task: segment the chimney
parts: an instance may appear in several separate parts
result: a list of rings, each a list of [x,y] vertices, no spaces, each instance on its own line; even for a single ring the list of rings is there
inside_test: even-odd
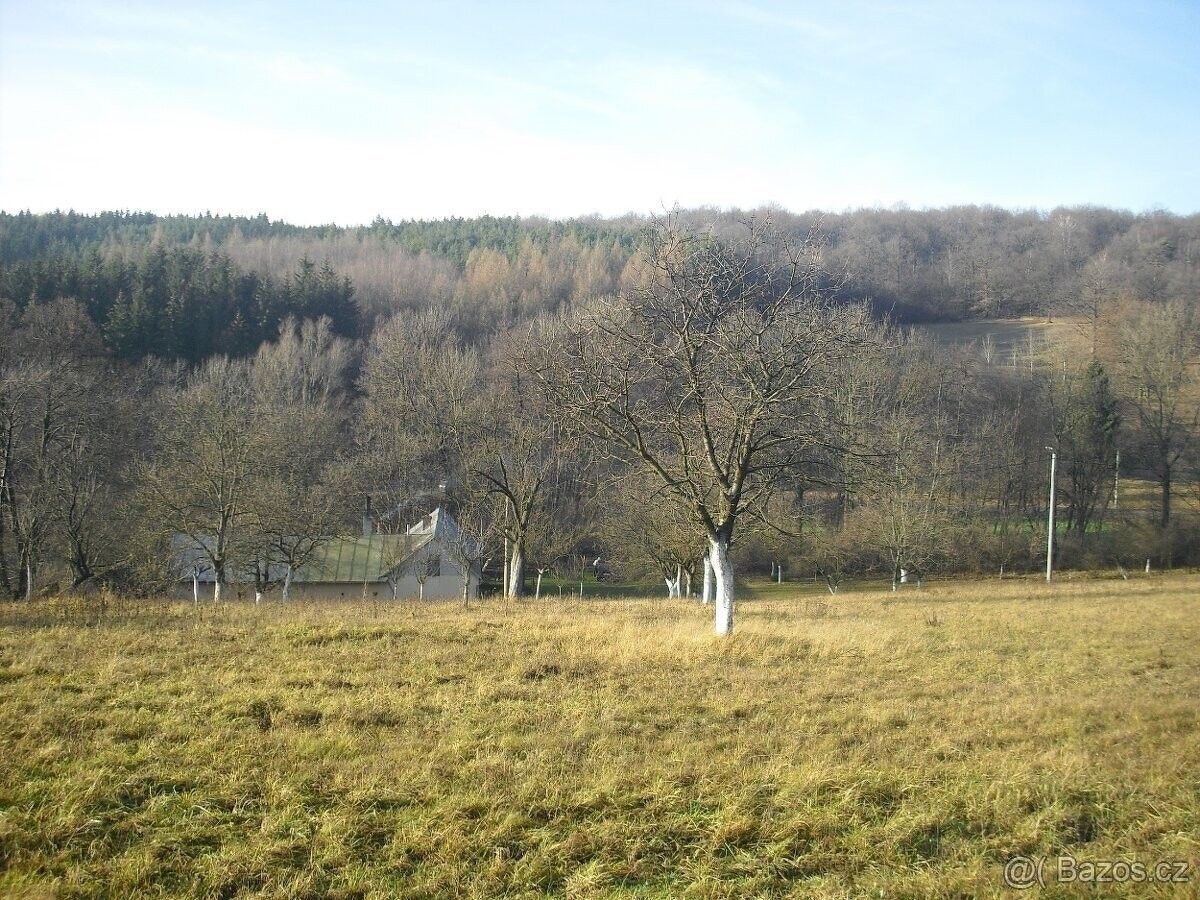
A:
[[[362,535],[369,538],[373,533],[373,520],[371,499],[368,494],[365,499],[365,506],[362,521]]]

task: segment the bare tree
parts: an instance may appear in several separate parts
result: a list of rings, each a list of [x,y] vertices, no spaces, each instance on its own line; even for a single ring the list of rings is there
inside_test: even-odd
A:
[[[1124,383],[1126,403],[1133,409],[1131,419],[1137,424],[1143,452],[1159,483],[1160,497],[1159,526],[1164,529],[1170,524],[1173,483],[1177,466],[1200,431],[1200,367],[1197,363],[1200,350],[1200,326],[1194,305],[1178,301],[1165,303],[1140,303],[1129,310],[1120,329],[1118,370]]]
[[[189,378],[182,389],[166,393],[157,422],[154,453],[141,465],[140,488],[149,526],[161,536],[184,535],[189,543],[187,550],[206,562],[214,576],[214,600],[221,601],[225,583],[234,571],[235,548],[249,514],[251,493],[256,482],[268,476],[271,454],[262,432],[256,427],[254,398],[246,364],[215,357]]]
[[[0,584],[10,596],[32,598],[44,561],[59,548],[73,572],[72,584],[78,586],[118,557],[105,525],[119,518],[113,511],[99,509],[100,500],[116,497],[121,434],[126,431],[120,400],[125,393],[103,361],[99,335],[80,304],[66,299],[29,306],[17,320],[10,311],[0,314]]]
[[[545,566],[573,548],[588,524],[585,491],[586,456],[545,407],[545,397],[519,363],[529,355],[529,337],[508,333],[498,336],[489,361],[488,380],[481,397],[479,428],[470,447],[464,448],[469,480],[504,502],[503,533],[508,545],[508,582],[504,589],[508,597],[522,597],[525,590],[525,571],[532,555]]]
[[[349,342],[334,335],[328,318],[300,323],[285,321],[277,342],[263,344],[249,367],[249,379],[254,424],[260,444],[261,461],[249,483],[239,537],[255,583],[256,602],[276,584],[282,584],[282,600],[288,601],[294,573],[313,559],[338,530],[344,511],[343,497],[352,490],[347,467],[340,464],[337,448],[352,353]]]
[[[462,595],[464,607],[469,606],[477,576],[481,576],[484,564],[492,555],[502,531],[502,512],[496,498],[485,490],[467,494],[461,497],[457,507],[457,518],[446,520],[441,536],[447,555],[460,571],[462,578]]]
[[[606,545],[610,547],[616,564],[623,572],[637,576],[648,576],[665,581],[668,598],[680,597],[690,593],[691,582],[695,580],[707,548],[703,533],[687,510],[672,503],[672,498],[640,470],[635,470],[614,481],[606,488],[611,498],[605,505],[606,518],[602,533]]]
[[[643,284],[614,300],[589,305],[542,332],[539,349],[524,361],[562,427],[589,438],[601,453],[620,455],[653,476],[675,504],[685,509],[707,538],[715,577],[715,632],[721,636],[733,632],[734,574],[729,552],[739,514],[760,502],[779,478],[804,470],[831,440],[822,402],[832,391],[838,364],[867,345],[868,317],[864,307],[832,308],[827,299],[830,283],[815,242],[797,246],[780,238],[766,222],[750,222],[741,241],[728,244],[669,220],[651,234],[648,244],[649,276]]]

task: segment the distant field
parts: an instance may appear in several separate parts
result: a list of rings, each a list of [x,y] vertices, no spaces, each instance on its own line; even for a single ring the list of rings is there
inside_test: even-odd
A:
[[[921,591],[853,593],[822,599],[759,584],[756,599],[741,604],[736,636],[716,641],[707,611],[688,601],[544,599],[535,603],[265,606],[52,602],[0,605],[0,895],[22,897],[340,897],[962,897],[998,895],[1005,861],[1019,855],[1190,863],[1189,886],[1109,885],[1106,896],[1196,896],[1200,846],[1200,575],[1113,580],[944,584]]]
[[[1050,322],[1043,318],[1019,318],[924,324],[917,327],[927,332],[940,343],[948,345],[965,345],[973,343],[982,348],[986,340],[990,337],[998,362],[1009,362],[1014,352],[1020,357],[1027,357],[1032,344],[1035,353],[1043,349],[1052,341],[1071,339],[1080,334],[1078,325],[1068,320],[1056,319]]]

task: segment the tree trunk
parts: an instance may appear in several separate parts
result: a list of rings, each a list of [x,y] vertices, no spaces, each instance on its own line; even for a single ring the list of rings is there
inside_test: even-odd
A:
[[[213,599],[214,603],[218,603],[222,602],[223,590],[222,579],[219,576],[214,579],[214,588]]]
[[[418,583],[418,599],[423,602],[424,583],[423,581]]]
[[[525,566],[524,547],[522,542],[516,541],[512,546],[509,574],[508,594],[509,598],[521,598],[524,594],[524,572]]]
[[[287,602],[290,601],[290,592],[293,575],[293,570],[290,564],[287,567],[284,580],[282,585],[281,596],[283,602]]]
[[[25,601],[32,601],[35,587],[34,577],[34,573],[31,561],[27,558],[25,566]]]
[[[540,598],[540,587],[542,580],[543,575],[543,571],[539,568],[537,575],[535,589],[535,602]]]
[[[692,574],[690,570],[684,572],[684,588],[683,595],[690,599],[692,595]]]
[[[263,594],[261,589],[256,586],[255,591],[255,605],[259,605],[261,603]]]
[[[193,591],[193,597],[194,603],[199,603],[199,583],[198,574],[194,572],[192,577]]]
[[[714,574],[711,554],[705,553],[703,560],[702,605],[708,605],[713,601],[714,583]]]
[[[1168,527],[1170,521],[1171,507],[1171,498],[1172,474],[1170,465],[1165,465],[1162,471],[1161,478],[1161,494],[1160,527],[1164,529]]]
[[[729,555],[727,538],[721,537],[711,541],[710,556],[714,575],[715,589],[715,634],[719,636],[729,636],[733,630],[735,592],[733,567]]]

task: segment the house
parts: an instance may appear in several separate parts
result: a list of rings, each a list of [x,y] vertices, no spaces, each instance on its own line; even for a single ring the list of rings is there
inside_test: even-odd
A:
[[[377,534],[370,519],[365,517],[362,536],[333,538],[321,542],[309,560],[292,573],[290,599],[350,600],[369,599],[463,599],[464,589],[471,600],[478,596],[480,577],[479,548],[477,544],[441,506],[400,534]],[[173,571],[180,574],[176,593],[182,598],[213,598],[215,577],[203,548],[191,536],[176,534],[172,543]],[[225,598],[254,597],[254,579],[250,569],[241,567],[226,574]],[[286,570],[281,563],[270,563],[271,596],[279,597]]]

